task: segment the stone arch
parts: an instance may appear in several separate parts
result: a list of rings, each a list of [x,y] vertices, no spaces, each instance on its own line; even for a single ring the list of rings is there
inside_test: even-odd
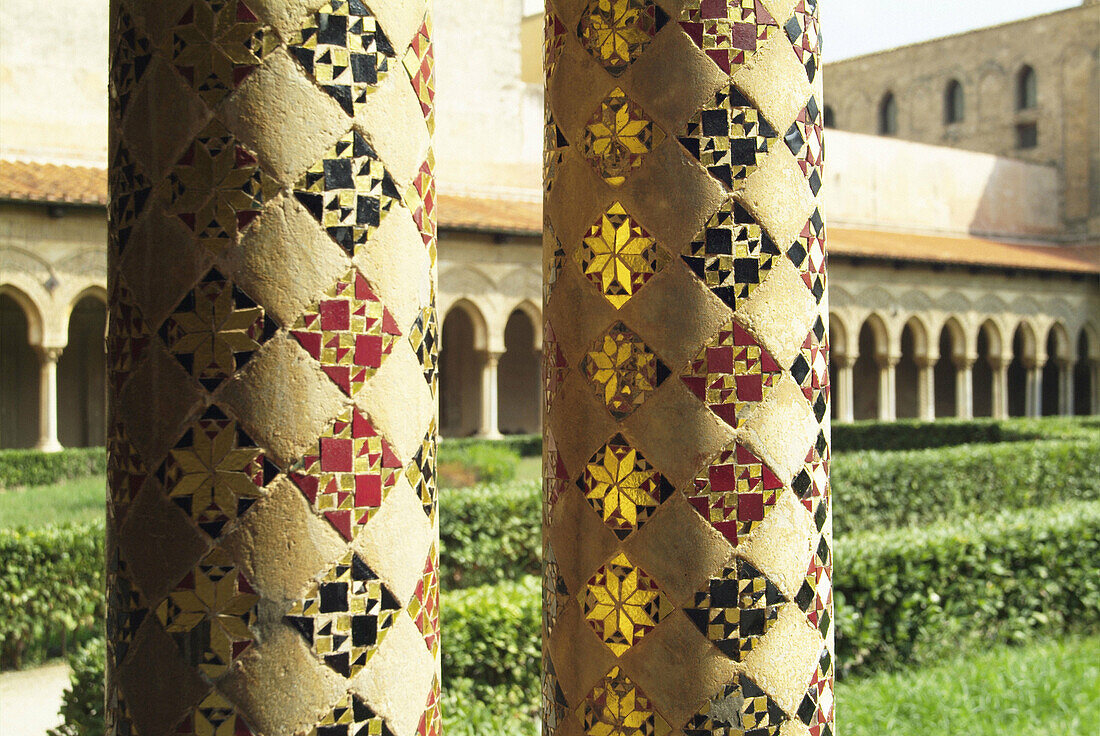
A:
[[[505,434],[525,434],[538,432],[540,428],[540,402],[541,354],[537,345],[537,336],[541,331],[541,321],[538,314],[522,307],[522,302],[507,318],[503,336],[505,349],[499,360],[498,374],[499,428]]]
[[[439,378],[440,402],[440,433],[447,436],[465,436],[475,434],[481,427],[482,368],[488,344],[488,327],[482,312],[471,300],[459,299],[444,312],[440,337],[440,374]]]
[[[38,432],[40,378],[39,373],[39,359],[35,352],[31,326],[35,317],[34,306],[29,300],[16,298],[20,292],[14,289],[0,287],[0,448],[22,448],[35,446]],[[39,327],[38,344],[42,340]]]
[[[885,319],[877,313],[871,313],[862,323],[857,337],[858,356],[853,367],[853,378],[854,390],[853,394],[854,414],[856,419],[874,419],[880,417],[880,390],[881,372],[879,368],[880,363],[888,354],[890,341]]]
[[[542,329],[543,319],[541,307],[531,299],[525,299],[515,305],[509,314],[509,318],[513,312],[520,311],[527,315],[531,322],[535,327],[534,342],[535,350],[541,351],[542,347]]]
[[[1096,380],[1097,370],[1094,364],[1100,363],[1100,334],[1091,324],[1087,323],[1079,331],[1076,342],[1076,361],[1074,365],[1073,384],[1074,398],[1073,413],[1077,415],[1091,415],[1096,404],[1096,392],[1100,390]]]
[[[959,318],[951,316],[944,321],[937,336],[938,348],[938,358],[934,366],[935,416],[954,416],[959,414],[958,377],[957,372],[961,363],[968,358],[968,341],[966,333]]]
[[[1042,415],[1058,415],[1064,410],[1071,411],[1069,406],[1063,407],[1062,391],[1066,381],[1072,381],[1072,377],[1070,364],[1072,360],[1074,351],[1068,331],[1062,322],[1056,320],[1048,329],[1044,343],[1046,359],[1042,372]]]
[[[496,288],[499,293],[513,297],[528,300],[539,299],[542,293],[542,275],[539,270],[527,267],[520,267],[511,270],[498,280]]]
[[[88,447],[104,445],[106,424],[106,364],[105,341],[107,314],[106,291],[94,285],[86,289],[72,301],[68,313],[67,344],[58,361],[57,371],[58,393],[58,421],[59,439],[65,447]]]
[[[961,122],[966,118],[966,94],[963,84],[958,77],[953,77],[945,84],[943,102],[943,117],[944,123],[949,125]]]
[[[14,304],[18,306],[26,322],[27,339],[30,345],[37,346],[42,345],[44,334],[43,312],[35,301],[23,290],[12,284],[2,283],[0,287],[0,296],[5,296],[11,299]]]
[[[973,386],[974,416],[994,416],[994,392],[995,372],[999,371],[1004,359],[1004,340],[1000,327],[990,318],[983,321],[979,326],[973,342],[976,359],[972,376]]]
[[[844,319],[835,312],[829,312],[829,341],[831,354],[836,357],[846,357],[855,353],[850,341],[852,334]]]
[[[476,267],[463,265],[450,268],[442,272],[439,277],[440,302],[441,314],[449,311],[453,303],[461,299],[469,300],[482,295],[496,292],[496,283],[484,272]]]
[[[1025,416],[1028,412],[1027,397],[1028,371],[1038,363],[1040,348],[1037,331],[1029,320],[1023,319],[1018,322],[1013,332],[1011,351],[1011,360],[1008,366],[1007,392],[1009,416]]]
[[[899,335],[898,361],[895,367],[896,407],[896,415],[900,418],[915,418],[920,416],[920,394],[921,362],[931,356],[933,349],[928,326],[921,316],[913,314],[903,325]]]
[[[892,91],[887,91],[880,100],[878,107],[877,122],[877,126],[876,130],[879,135],[890,136],[898,134],[898,106],[896,98]]]

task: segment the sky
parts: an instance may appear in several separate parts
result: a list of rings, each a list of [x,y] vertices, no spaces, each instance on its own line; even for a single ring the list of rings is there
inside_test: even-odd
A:
[[[1081,5],[1081,0],[821,0],[821,17],[823,29],[823,56],[825,61],[834,61],[908,44],[1077,6]]]

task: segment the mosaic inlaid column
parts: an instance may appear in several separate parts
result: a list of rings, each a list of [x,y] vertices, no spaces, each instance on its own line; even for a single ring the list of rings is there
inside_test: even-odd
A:
[[[695,736],[741,734],[831,734],[833,698],[828,342],[824,221],[821,207],[822,117],[818,3],[808,0],[549,0],[546,23],[547,119],[545,170],[546,358],[544,660],[543,714],[546,733],[561,736],[624,734]]]
[[[435,292],[436,252],[432,141],[434,85],[430,0],[112,0],[109,276],[108,732],[112,734],[361,734],[405,736],[439,734],[438,535],[435,472],[437,378]]]

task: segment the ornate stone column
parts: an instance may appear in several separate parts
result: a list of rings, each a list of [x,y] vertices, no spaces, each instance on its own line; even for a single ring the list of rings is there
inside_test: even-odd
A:
[[[498,371],[499,363],[502,353],[488,350],[482,354],[481,395],[480,426],[478,436],[487,439],[500,439],[502,436],[499,430],[499,384]]]
[[[925,356],[918,359],[918,394],[919,416],[924,421],[934,421],[936,417],[935,366],[939,359],[939,356]]]
[[[1026,376],[1025,391],[1025,398],[1026,402],[1025,415],[1029,417],[1041,417],[1043,413],[1042,405],[1043,401],[1043,369],[1045,365],[1045,359],[1033,359],[1025,361]]]
[[[841,356],[833,358],[836,362],[836,368],[837,384],[834,388],[833,400],[837,403],[838,411],[837,415],[840,422],[854,422],[854,366],[859,356]]]
[[[825,230],[820,205],[822,146],[817,2],[756,1],[551,0],[547,7],[546,68],[548,72],[545,263],[548,288],[546,342],[545,670],[543,712],[547,732],[556,736],[618,734],[808,733],[831,729],[833,658],[830,575],[828,316],[824,274]]]
[[[1058,372],[1058,414],[1062,416],[1072,416],[1074,412],[1074,381],[1075,361],[1068,359],[1061,358],[1057,360]]]
[[[998,419],[1004,419],[1009,417],[1008,402],[1008,369],[1011,361],[1000,357],[989,356],[989,361],[992,371],[993,384],[992,389],[992,417]]]
[[[887,356],[878,356],[877,361],[879,372],[878,420],[883,421],[894,421],[897,417],[896,369],[901,356]]]
[[[109,321],[110,403],[108,545],[108,734],[310,734],[314,733],[437,734],[440,728],[435,439],[436,392],[435,231],[431,142],[433,97],[430,3],[345,0],[113,0],[111,9]]]
[[[961,356],[954,359],[954,363],[956,371],[956,417],[960,419],[972,419],[974,410],[973,368],[977,360],[977,356]]]
[[[39,359],[39,437],[35,449],[45,452],[58,452],[63,449],[58,436],[58,398],[57,365],[64,347],[38,347],[36,351]]]

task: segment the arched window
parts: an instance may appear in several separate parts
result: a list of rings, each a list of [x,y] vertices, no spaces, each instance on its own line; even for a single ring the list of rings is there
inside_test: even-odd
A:
[[[944,120],[946,124],[949,124],[961,122],[965,116],[965,99],[962,84],[957,80],[952,79],[948,84],[945,90],[944,105]]]
[[[897,132],[897,104],[894,96],[891,92],[887,92],[880,103],[879,112],[879,134],[884,135],[895,135]]]
[[[1026,65],[1020,69],[1017,78],[1017,87],[1016,94],[1018,110],[1027,110],[1037,107],[1037,86],[1036,73],[1030,65]]]
[[[824,126],[830,128],[835,127],[835,114],[833,108],[827,104],[824,108]]]

